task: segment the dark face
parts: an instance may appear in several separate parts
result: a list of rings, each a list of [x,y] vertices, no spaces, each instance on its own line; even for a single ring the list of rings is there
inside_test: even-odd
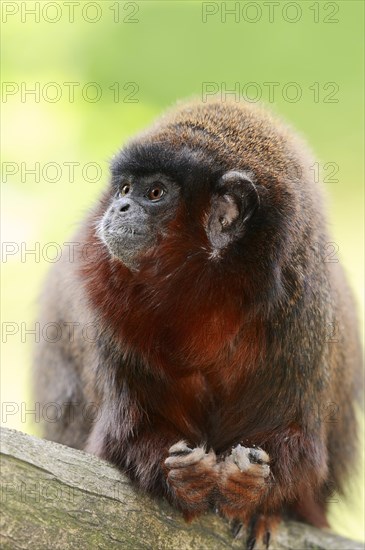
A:
[[[114,196],[110,205],[103,217],[99,229],[99,234],[113,256],[119,259],[131,270],[138,270],[143,254],[156,245],[159,236],[167,235],[167,223],[175,218],[179,204],[184,200],[182,189],[169,175],[158,173],[159,174],[119,176],[117,186],[114,180]],[[215,181],[202,216],[201,220],[210,250],[209,257],[213,259],[220,259],[232,243],[236,242],[245,232],[249,220],[259,203],[257,191],[248,173],[231,170]],[[199,180],[194,185],[199,189]]]
[[[158,236],[163,234],[168,221],[174,218],[179,201],[180,190],[178,185],[165,175],[159,174],[144,176],[123,176],[119,178],[116,192],[110,206],[104,215],[99,228],[99,235],[107,246],[112,256],[116,257],[122,261],[130,270],[138,270],[139,258],[144,252],[156,244]]]

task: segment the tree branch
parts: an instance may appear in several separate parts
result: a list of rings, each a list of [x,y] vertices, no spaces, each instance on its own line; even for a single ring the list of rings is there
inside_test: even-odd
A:
[[[139,549],[168,550],[210,550],[232,548],[244,548],[244,539],[233,539],[228,524],[211,513],[188,524],[165,502],[152,500],[148,496],[139,493],[119,471],[109,464],[89,454],[47,441],[13,430],[1,428],[2,508],[1,531],[1,543],[3,548],[19,549],[32,548],[43,549],[86,548],[135,550]],[[275,550],[315,549],[360,550],[363,545],[299,523],[289,522],[282,525],[275,540]]]

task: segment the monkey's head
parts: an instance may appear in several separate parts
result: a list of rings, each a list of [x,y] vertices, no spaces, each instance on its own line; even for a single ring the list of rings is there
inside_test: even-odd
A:
[[[316,207],[309,175],[310,163],[294,135],[287,128],[264,111],[253,106],[214,102],[206,104],[187,104],[160,119],[152,128],[131,142],[113,159],[111,185],[103,204],[104,211],[100,219],[98,235],[106,245],[112,259],[120,262],[134,273],[138,273],[146,262],[153,260],[156,268],[165,266],[164,277],[169,275],[165,260],[174,259],[170,264],[173,269],[185,267],[191,273],[191,258],[199,258],[208,269],[232,271],[241,275],[249,274],[256,279],[280,285],[283,266],[304,243],[310,229],[316,226]]]
[[[175,177],[166,170],[165,173],[135,174],[119,172],[114,176],[117,181],[111,202],[101,221],[100,234],[111,254],[132,270],[137,269],[147,252],[169,235],[169,221],[174,221],[181,210],[181,204],[184,199],[180,178]],[[207,211],[201,219],[207,241],[205,247],[210,246],[212,258],[217,257],[242,235],[247,224],[260,202],[259,194],[248,172],[232,170],[217,178],[215,192],[211,197]]]

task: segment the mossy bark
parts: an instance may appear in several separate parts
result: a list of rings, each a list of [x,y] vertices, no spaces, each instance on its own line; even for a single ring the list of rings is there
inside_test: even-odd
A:
[[[108,463],[93,456],[61,445],[36,438],[14,430],[1,428],[1,496],[2,503],[1,526],[1,544],[4,549],[23,549],[28,548],[51,549],[105,549],[120,548],[124,550],[150,549],[155,550],[194,550],[236,548],[244,548],[244,536],[233,540],[228,523],[211,513],[188,524],[165,502],[152,500],[148,496],[139,493],[121,473]],[[362,549],[364,545],[294,522],[288,522],[281,526],[275,538],[275,549],[322,549],[349,550]]]

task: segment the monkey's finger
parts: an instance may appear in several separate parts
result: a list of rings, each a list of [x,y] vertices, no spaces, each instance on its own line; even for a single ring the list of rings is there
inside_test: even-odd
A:
[[[249,459],[251,463],[262,464],[268,464],[270,461],[269,455],[262,449],[260,448],[250,448],[249,451]]]
[[[165,460],[165,465],[170,468],[182,468],[193,465],[201,461],[206,455],[205,449],[202,447],[198,447],[193,449],[187,454],[178,454],[170,456]]]
[[[192,450],[192,448],[190,448],[185,440],[180,440],[180,441],[170,447],[169,451],[169,455],[180,455],[189,454]]]
[[[258,476],[267,477],[270,475],[269,457],[266,452],[258,448],[256,449],[244,447],[238,444],[232,451],[231,455],[225,460],[228,462],[233,463],[238,467],[241,472],[243,472]]]

